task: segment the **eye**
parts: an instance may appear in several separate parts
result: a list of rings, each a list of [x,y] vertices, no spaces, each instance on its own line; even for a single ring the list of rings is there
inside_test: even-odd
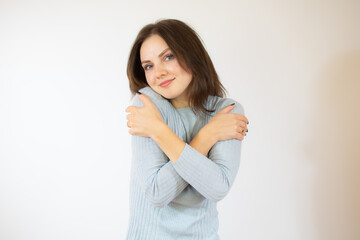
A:
[[[170,60],[176,57],[174,55],[170,53],[171,54],[167,54],[165,57],[165,60]]]
[[[153,66],[149,64],[147,65],[146,65],[143,67],[145,71],[151,69],[152,67]]]

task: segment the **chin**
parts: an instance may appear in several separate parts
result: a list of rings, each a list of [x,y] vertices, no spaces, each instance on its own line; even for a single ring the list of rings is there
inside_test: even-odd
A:
[[[176,98],[168,95],[161,94],[159,93],[162,97],[168,100],[170,100],[174,98]]]
[[[153,90],[164,98],[169,100],[177,97],[176,96],[176,94],[174,97],[174,94],[172,94],[166,91],[160,91],[157,89],[155,89]]]

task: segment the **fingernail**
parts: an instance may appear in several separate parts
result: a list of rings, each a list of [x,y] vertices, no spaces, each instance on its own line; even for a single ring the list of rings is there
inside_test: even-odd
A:
[[[233,103],[228,106],[232,106],[236,103]]]
[[[247,131],[245,132],[248,132],[248,128]]]
[[[249,121],[246,123],[249,124]]]
[[[139,94],[143,94],[141,92],[137,91],[135,91]]]

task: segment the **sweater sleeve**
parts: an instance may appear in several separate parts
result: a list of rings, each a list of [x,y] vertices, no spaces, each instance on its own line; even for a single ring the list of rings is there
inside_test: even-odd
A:
[[[180,176],[206,198],[215,202],[224,198],[229,191],[235,179],[239,167],[241,151],[241,141],[236,139],[231,139],[224,141],[219,141],[209,150],[208,158],[203,155],[187,144],[177,161],[172,163],[175,169]],[[240,104],[236,103],[235,108],[230,112],[244,114],[244,110]]]
[[[157,207],[161,207],[166,205],[170,202],[184,190],[188,184],[176,171],[166,155],[160,148],[152,138],[133,135],[132,138],[132,157],[133,165],[135,168],[135,172],[139,181],[143,192],[150,203]],[[150,97],[153,102],[158,108],[161,113],[167,106],[162,106],[161,100],[154,98],[149,94],[146,96]],[[139,99],[135,96],[133,103],[134,106],[142,107],[143,105]]]

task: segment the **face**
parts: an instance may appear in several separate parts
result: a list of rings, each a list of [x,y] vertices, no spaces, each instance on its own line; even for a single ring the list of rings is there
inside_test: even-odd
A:
[[[140,49],[140,55],[141,63],[145,73],[146,80],[149,86],[156,92],[169,100],[175,108],[188,107],[187,99],[188,101],[187,88],[192,80],[192,74],[184,70],[180,65],[176,57],[162,37],[158,35],[152,35],[144,41]]]

